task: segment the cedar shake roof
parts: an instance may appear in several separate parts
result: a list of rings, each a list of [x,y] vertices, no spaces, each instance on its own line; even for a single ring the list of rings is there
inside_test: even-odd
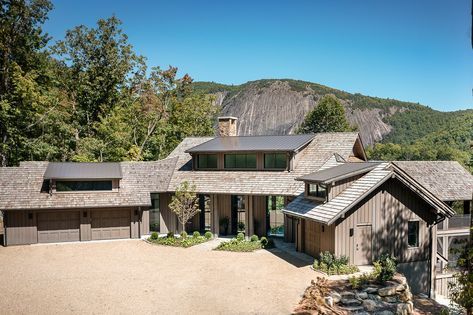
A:
[[[445,216],[452,216],[455,212],[443,202],[408,176],[399,172],[391,163],[379,163],[377,166],[362,177],[356,180],[349,186],[334,198],[325,203],[308,198],[301,194],[293,201],[286,206],[283,210],[284,213],[323,223],[328,225],[332,224],[345,213],[355,206],[368,195],[390,178],[394,176],[415,192],[435,209],[439,213]]]
[[[473,175],[471,174],[456,161],[395,161],[393,163],[442,200],[444,201],[467,200],[472,200],[473,190]]]
[[[186,153],[215,152],[260,152],[265,151],[292,152],[297,151],[306,145],[314,138],[314,134],[304,134],[300,135],[290,135],[268,136],[229,136],[213,138],[203,143],[186,150]]]
[[[46,179],[122,179],[122,173],[120,163],[116,162],[92,163],[59,162],[49,162],[44,177]]]
[[[361,174],[366,173],[375,168],[379,163],[375,162],[356,162],[354,163],[344,163],[337,166],[315,172],[301,177],[296,179],[296,180],[326,184],[340,180],[357,175]]]
[[[172,193],[184,180],[196,186],[196,191],[202,193],[273,195],[286,195],[295,196],[304,191],[304,183],[294,180],[296,178],[315,171],[319,169],[337,153],[343,159],[348,159],[353,153],[355,144],[359,142],[358,132],[349,132],[345,133],[321,133],[310,136],[314,138],[305,148],[298,153],[299,159],[294,170],[290,172],[284,171],[234,171],[218,170],[192,171],[191,155],[187,153],[189,149],[208,141],[213,138],[185,138],[168,157],[179,157],[168,188]]]
[[[49,163],[45,162],[22,162],[19,167],[8,167],[0,168],[0,209],[4,210],[21,209],[53,209],[111,207],[142,206],[151,206],[150,192],[165,192],[177,159],[173,158],[159,161],[147,162],[119,162],[123,177],[120,181],[120,187],[117,192],[71,192],[50,194],[46,192],[40,192],[43,182],[43,178]]]

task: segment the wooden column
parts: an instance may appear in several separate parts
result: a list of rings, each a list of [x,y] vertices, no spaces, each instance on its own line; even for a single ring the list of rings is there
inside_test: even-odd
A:
[[[248,197],[248,235],[251,237],[254,233],[254,208],[253,210],[254,204],[253,199],[254,199],[252,195],[251,195],[249,196]]]
[[[249,211],[250,207],[249,206],[249,201],[251,198],[251,196],[244,196],[245,200],[245,233],[247,240],[251,235],[250,236],[249,226],[250,218]]]
[[[214,236],[216,236],[217,237],[219,233],[219,216],[217,207],[218,203],[218,196],[216,195],[211,195],[211,216],[212,220],[211,225],[212,223],[212,229]]]
[[[430,264],[431,268],[430,269],[430,298],[434,299],[435,297],[435,290],[436,268],[437,246],[437,227],[438,226],[434,225],[430,227],[430,234],[431,242],[430,247],[431,251]]]

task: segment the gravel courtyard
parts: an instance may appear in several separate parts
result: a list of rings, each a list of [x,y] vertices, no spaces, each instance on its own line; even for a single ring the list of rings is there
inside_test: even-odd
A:
[[[48,314],[55,313],[68,314],[72,313],[161,314],[287,314],[291,312],[315,274],[305,263],[276,249],[271,252],[263,250],[252,253],[239,253],[212,251],[209,243],[186,249],[152,245],[140,240],[126,240],[107,242],[96,242],[8,247],[0,247],[0,314]]]

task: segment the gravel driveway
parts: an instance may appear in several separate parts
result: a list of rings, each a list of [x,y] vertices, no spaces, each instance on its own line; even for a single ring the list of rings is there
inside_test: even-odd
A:
[[[186,249],[152,245],[140,240],[125,240],[123,241],[76,243],[51,245],[37,245],[0,248],[0,314],[24,313],[39,314],[64,313],[167,314],[248,314],[287,314],[291,312],[315,274],[309,267],[276,249],[271,252],[263,250],[252,253],[238,253],[211,251],[207,243]]]

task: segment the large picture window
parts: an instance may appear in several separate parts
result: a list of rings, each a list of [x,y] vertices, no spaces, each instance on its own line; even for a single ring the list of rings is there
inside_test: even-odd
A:
[[[287,165],[287,161],[286,154],[284,153],[267,153],[265,154],[264,155],[264,168],[267,169],[286,169]]]
[[[225,168],[230,169],[252,169],[256,168],[256,154],[225,154],[225,159],[224,164]]]
[[[198,168],[201,169],[213,169],[217,168],[217,155],[215,154],[200,154],[197,156],[198,164]]]
[[[408,224],[408,246],[411,247],[418,247],[419,245],[419,221],[409,221]]]
[[[110,181],[56,181],[56,191],[62,192],[73,191],[111,191],[113,187],[111,179]]]
[[[312,197],[321,198],[326,199],[327,195],[327,190],[325,185],[315,184],[308,184],[308,195]]]
[[[149,226],[150,232],[160,232],[160,203],[159,194],[151,194],[151,202],[152,206],[150,210],[149,211]]]

